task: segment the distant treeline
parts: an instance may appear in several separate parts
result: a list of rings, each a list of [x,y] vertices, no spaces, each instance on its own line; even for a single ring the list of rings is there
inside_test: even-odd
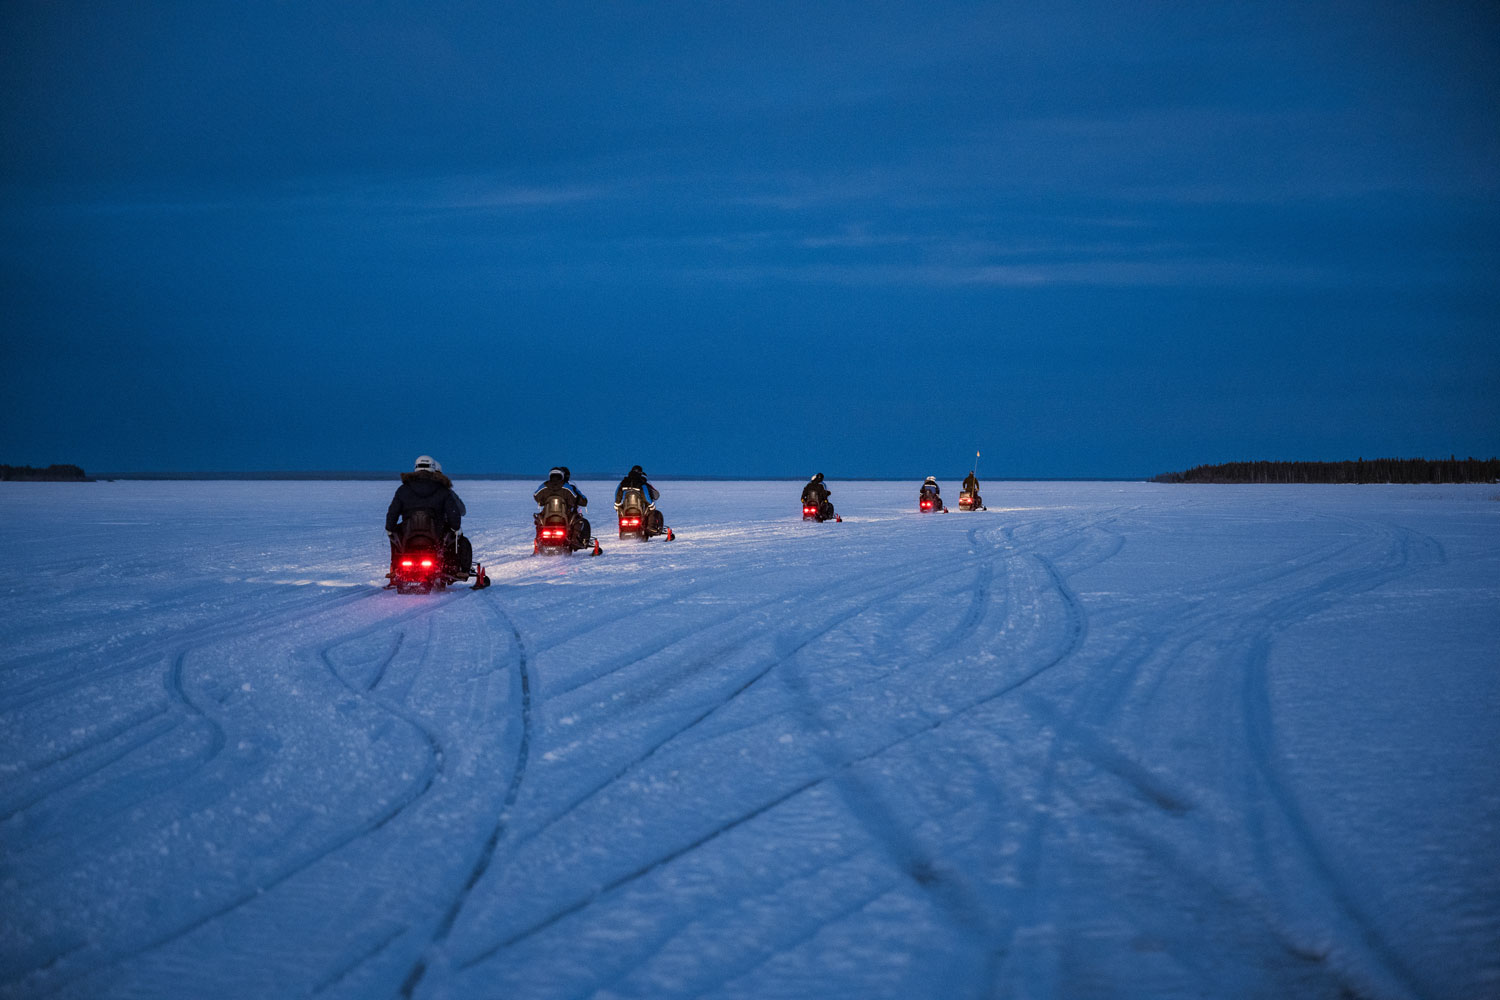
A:
[[[54,481],[86,481],[87,477],[83,469],[75,465],[67,464],[56,464],[43,468],[35,468],[28,466],[20,466],[0,465],[0,481],[24,481],[31,482]]]
[[[1266,483],[1319,484],[1410,484],[1489,483],[1500,481],[1500,459],[1480,460],[1451,458],[1446,460],[1408,459],[1385,459],[1332,462],[1271,461],[1239,462],[1196,466],[1184,472],[1165,473],[1154,478],[1153,482],[1170,483],[1259,484]]]

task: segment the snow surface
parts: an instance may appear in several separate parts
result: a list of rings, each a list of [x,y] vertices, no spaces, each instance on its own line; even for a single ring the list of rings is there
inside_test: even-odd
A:
[[[460,482],[476,552],[496,580],[492,589],[407,597],[380,590],[386,548],[380,522],[394,483],[184,483],[6,484],[0,491],[0,626],[0,995],[7,997],[893,998],[1024,997],[1500,997],[1500,487],[1232,487],[990,482],[985,513],[918,514],[915,483],[831,483],[843,524],[802,523],[796,483],[662,483],[675,542],[605,543],[604,558],[532,558],[529,483]],[[597,525],[610,529],[609,484],[591,483]]]

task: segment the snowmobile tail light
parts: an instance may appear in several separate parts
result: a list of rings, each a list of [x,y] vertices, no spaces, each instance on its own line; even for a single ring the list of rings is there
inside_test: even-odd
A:
[[[420,563],[421,567],[425,569],[429,569],[433,567],[433,559],[422,559]]]
[[[409,559],[404,559],[400,561],[403,568],[410,568],[414,565],[413,560]]]

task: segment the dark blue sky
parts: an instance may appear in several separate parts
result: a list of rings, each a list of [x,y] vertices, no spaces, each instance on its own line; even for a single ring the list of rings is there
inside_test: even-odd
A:
[[[0,462],[76,462],[91,470],[401,469],[428,451],[454,473],[575,469],[757,475],[961,475],[978,447],[988,476],[1133,476],[1228,459],[1500,454],[1500,9],[1492,3],[677,3],[7,2],[0,16]]]

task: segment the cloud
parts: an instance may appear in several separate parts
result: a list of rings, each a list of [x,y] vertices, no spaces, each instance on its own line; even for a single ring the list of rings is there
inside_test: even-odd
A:
[[[881,247],[908,245],[916,238],[911,235],[900,233],[879,233],[871,232],[868,226],[858,224],[845,226],[840,232],[823,235],[810,235],[801,237],[797,242],[800,247],[807,249],[867,249]]]
[[[472,176],[378,179],[359,177],[306,180],[273,188],[246,187],[236,191],[202,190],[185,194],[178,185],[166,191],[145,186],[108,190],[95,186],[11,192],[10,204],[85,215],[151,215],[216,214],[231,211],[254,211],[270,213],[322,211],[418,211],[519,210],[574,205],[622,197],[627,191],[622,185],[571,183],[548,184]]]
[[[1108,260],[976,265],[817,264],[795,266],[751,264],[685,268],[677,272],[680,278],[736,284],[753,284],[771,281],[848,286],[953,288],[1128,287],[1176,288],[1193,287],[1322,286],[1341,280],[1323,268],[1214,259],[1178,259],[1131,261]]]
[[[512,182],[480,177],[429,180],[399,187],[389,185],[367,192],[365,200],[375,202],[430,209],[517,209],[573,205],[621,197],[625,190],[624,186],[599,184]]]

